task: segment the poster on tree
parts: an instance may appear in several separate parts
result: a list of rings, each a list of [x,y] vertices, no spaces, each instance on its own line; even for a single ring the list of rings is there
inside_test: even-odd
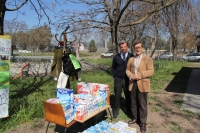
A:
[[[10,62],[11,44],[11,37],[7,35],[0,35],[0,119],[3,118],[8,117],[8,112],[9,96],[10,78]]]

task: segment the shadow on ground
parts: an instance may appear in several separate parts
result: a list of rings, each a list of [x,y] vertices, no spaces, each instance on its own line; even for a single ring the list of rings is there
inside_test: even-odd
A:
[[[52,79],[51,77],[46,78],[42,77],[38,77],[40,78],[29,78],[21,80],[22,79],[12,80],[10,81],[12,85],[10,88],[10,90],[9,99],[13,99],[9,101],[9,116],[11,116],[5,119],[5,120],[9,119],[15,114],[19,111],[20,111],[20,106],[18,105],[28,106],[28,102],[27,97],[33,93],[38,91],[39,92],[43,95],[43,90],[42,90],[39,88],[43,86],[43,84],[48,83],[53,80]]]
[[[105,116],[107,115],[106,111],[104,111],[100,113],[88,120],[84,123],[81,123],[77,122],[69,128],[67,129],[67,133],[75,133],[82,132],[88,128],[95,125],[100,122],[105,120],[106,118]],[[58,126],[56,125],[55,129],[54,130],[55,132],[64,133],[65,129],[64,127]]]
[[[182,69],[177,73],[172,73],[172,75],[176,75],[175,76],[167,86],[165,89],[167,92],[184,93],[185,93],[187,87],[189,76],[190,78],[190,73],[191,73],[193,69],[200,69],[200,68],[188,67],[182,67]]]

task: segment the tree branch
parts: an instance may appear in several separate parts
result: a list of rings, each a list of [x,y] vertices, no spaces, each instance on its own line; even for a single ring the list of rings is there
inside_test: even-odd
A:
[[[133,0],[128,0],[128,1],[121,11],[117,19],[116,24],[118,25],[121,18],[124,12],[127,8],[129,5]]]
[[[160,11],[165,8],[170,6],[178,1],[179,0],[172,0],[168,1],[164,6],[162,6],[159,8],[147,13],[144,17],[136,21],[129,23],[127,23],[119,24],[119,27],[124,27],[136,25],[143,22],[154,13]]]
[[[110,29],[107,27],[103,27],[90,25],[79,29],[72,30],[68,32],[67,33],[67,34],[70,33],[83,30],[86,29],[92,28],[95,29],[102,29],[108,32],[110,32]]]
[[[13,9],[10,9],[6,8],[6,11],[15,11],[19,9],[28,2],[28,0],[24,0],[24,2],[20,3],[22,4]]]

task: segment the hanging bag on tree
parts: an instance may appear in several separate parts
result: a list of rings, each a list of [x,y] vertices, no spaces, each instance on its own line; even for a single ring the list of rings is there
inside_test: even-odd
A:
[[[73,54],[67,53],[68,54],[64,54],[63,58],[62,56],[63,66],[63,72],[68,75],[70,76],[72,75],[76,75],[78,71],[82,70],[81,69],[81,65],[79,61],[77,59]]]

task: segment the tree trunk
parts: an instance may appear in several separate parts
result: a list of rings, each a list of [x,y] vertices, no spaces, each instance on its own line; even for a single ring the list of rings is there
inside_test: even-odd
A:
[[[152,58],[155,51],[156,41],[157,43],[157,37],[153,38],[155,39],[152,39],[151,43],[152,41],[152,43],[150,56],[148,56]]]
[[[78,43],[76,51],[76,56],[79,61],[80,59],[80,55],[79,57],[80,50],[79,49],[81,45],[81,41],[80,41],[82,37],[82,34],[80,38],[78,41]]]
[[[173,61],[175,61],[177,59],[176,50],[178,43],[177,38],[176,37],[172,37],[172,47]]]
[[[118,49],[117,35],[117,32],[115,28],[115,25],[113,25],[111,31],[111,37],[113,48],[113,55],[115,55],[119,52]]]
[[[13,56],[14,47],[15,46],[11,45],[11,56]]]
[[[174,19],[175,19],[174,24],[174,31],[171,36],[172,36],[172,49],[173,57],[173,61],[176,61],[177,59],[176,49],[178,44],[178,36],[179,32],[178,27],[178,3],[176,3],[175,6],[175,12],[174,16],[175,14]]]
[[[155,35],[154,39],[152,39],[151,43],[152,41],[152,43],[150,57],[152,58],[155,51],[157,41],[158,35],[158,19],[156,16],[155,25]]]
[[[3,35],[4,33],[4,28],[3,30],[4,22],[4,18],[6,9],[5,4],[6,0],[1,0],[0,3],[0,35]]]

